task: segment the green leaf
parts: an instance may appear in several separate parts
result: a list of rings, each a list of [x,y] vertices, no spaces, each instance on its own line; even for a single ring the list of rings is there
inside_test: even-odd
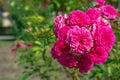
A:
[[[31,72],[25,72],[22,77],[22,80],[26,80],[30,75],[31,77]]]
[[[35,41],[35,45],[36,44],[40,46],[41,44],[41,42],[37,41]]]
[[[34,52],[38,51],[42,51],[44,50],[40,47],[36,46],[35,48],[34,46],[32,50],[33,52],[36,51]]]
[[[94,7],[99,3],[93,2],[89,4],[89,7]]]
[[[12,1],[10,5],[13,7],[16,5],[15,1]]]

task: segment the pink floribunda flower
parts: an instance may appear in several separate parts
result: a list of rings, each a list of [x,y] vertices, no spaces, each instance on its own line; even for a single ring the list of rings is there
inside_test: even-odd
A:
[[[90,31],[83,27],[81,28],[77,27],[79,26],[74,26],[73,29],[70,29],[67,34],[67,39],[66,40],[67,42],[75,53],[82,54],[83,54],[88,51],[90,50],[93,45],[93,41]]]
[[[16,43],[16,48],[26,48],[26,43],[25,45],[23,40],[19,40],[17,44]]]
[[[28,43],[27,46],[30,47],[34,45],[32,43]]]
[[[70,47],[62,41],[58,40],[59,41],[56,41],[52,49],[52,57],[58,59],[59,62],[63,65],[70,68],[77,66],[77,61],[74,56],[73,57],[70,53]]]
[[[65,26],[61,28],[58,33],[58,39],[60,40],[64,40],[65,41],[67,34],[67,33],[70,29],[70,27],[69,26]]]
[[[59,41],[56,41],[52,49],[52,56],[53,58],[57,58],[61,56],[62,55],[68,54],[70,50],[70,48],[67,44],[66,45],[64,41],[57,40]]]
[[[120,26],[120,22],[116,23],[119,25],[117,26]]]
[[[94,35],[95,45],[99,45],[106,49],[108,51],[110,51],[111,50],[113,45],[114,45],[116,38],[112,30],[112,28],[104,26],[103,26],[96,28],[93,34]]]
[[[58,59],[59,62],[63,65],[69,68],[72,68],[77,66],[78,62],[74,56],[70,54],[65,54],[67,55],[60,56]]]
[[[89,54],[83,54],[78,64],[79,71],[82,72],[87,72],[91,69],[93,68],[94,62],[92,56]]]
[[[93,26],[90,26],[91,31],[93,35],[95,34],[93,34],[96,29],[97,28],[101,27],[105,26],[103,27],[107,27],[111,28],[111,24],[106,20],[103,18],[99,17],[96,21],[96,22],[91,25]]]
[[[117,14],[117,16],[120,20],[120,14]],[[117,22],[118,26],[120,26],[120,21]]]
[[[117,15],[117,11],[116,10],[113,6],[109,5],[106,5],[102,7],[102,11],[103,15],[106,19],[115,19]]]
[[[67,25],[67,15],[61,16],[63,15],[60,15],[56,17],[54,24],[54,32],[57,38],[58,34],[58,31],[61,29],[59,28],[63,28],[62,27]]]
[[[29,27],[24,30],[27,32],[33,31],[32,30],[32,28]]]
[[[96,25],[97,27],[101,27],[102,26],[111,28],[111,25],[106,19],[99,17],[97,21],[96,20]]]
[[[106,51],[104,47],[100,46],[95,46],[91,52],[88,54],[91,54],[95,64],[101,64],[105,62],[106,62],[106,61],[108,57],[108,51]]]
[[[105,1],[106,0],[95,0],[95,2],[97,2],[99,6],[100,6],[104,5]]]
[[[116,15],[118,16],[119,19],[120,17],[120,13]]]
[[[69,68],[78,68],[80,72],[87,72],[93,68],[94,64],[101,64],[107,61],[109,54],[109,53],[113,46],[115,42],[116,38],[114,34],[110,23],[108,20],[112,19],[115,21],[116,16],[118,16],[119,19],[119,15],[113,6],[109,5],[103,5],[105,4],[105,0],[95,0],[98,4],[97,3],[96,7],[90,8],[85,12],[84,12],[80,10],[76,10],[71,12],[68,17],[66,16],[57,16],[57,17],[54,24],[54,30],[56,37],[57,35],[57,40],[54,45],[52,49],[52,57],[58,60],[59,63]],[[118,46],[119,48],[119,45]]]
[[[90,19],[88,15],[84,12],[79,10],[74,10],[76,11],[72,11],[69,16],[68,19],[68,23],[70,26],[74,26],[78,25],[80,27],[87,27],[89,25],[90,21]]]
[[[99,9],[97,8],[90,8],[87,10],[87,14],[88,14],[90,18],[92,23],[96,21],[101,15],[101,13]]]

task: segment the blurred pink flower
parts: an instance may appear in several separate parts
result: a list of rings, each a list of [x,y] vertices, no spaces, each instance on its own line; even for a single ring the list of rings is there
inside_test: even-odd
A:
[[[62,16],[62,15],[57,16],[54,23],[54,32],[57,38],[58,36],[58,31],[61,29],[59,28],[63,28],[62,27],[67,25],[67,20],[66,22],[67,18],[67,15],[66,14]]]
[[[33,31],[32,30],[32,28],[29,27],[24,30],[27,32]]]
[[[68,24],[71,26],[76,26],[83,27],[87,27],[89,25],[90,21],[90,19],[88,15],[84,12],[80,10],[74,10],[76,11],[72,11],[69,15],[68,20]]]
[[[77,26],[74,26],[73,29],[70,29],[67,34],[67,39],[66,40],[67,42],[75,53],[82,54],[83,54],[89,51],[93,45],[93,41],[90,31],[83,27],[81,28]]]
[[[26,48],[26,43],[25,45],[23,40],[19,40],[17,44],[16,43],[16,48]]]
[[[115,19],[117,15],[117,11],[116,10],[113,6],[109,5],[104,5],[103,7],[102,5],[102,10],[103,16],[107,19]]]
[[[32,43],[28,43],[27,46],[30,47],[34,45]]]
[[[120,17],[120,13],[116,15],[118,16],[119,19]]]
[[[17,53],[16,52],[16,49],[12,49],[11,52],[13,54]]]
[[[120,26],[120,22],[116,23]]]

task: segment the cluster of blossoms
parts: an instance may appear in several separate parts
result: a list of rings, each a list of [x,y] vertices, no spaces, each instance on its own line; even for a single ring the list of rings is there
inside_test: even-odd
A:
[[[93,68],[94,64],[102,64],[107,61],[109,53],[111,50],[115,42],[116,38],[113,31],[110,23],[109,20],[115,20],[117,15],[117,12],[113,6],[109,5],[105,5],[105,1],[103,0],[94,0],[98,3],[97,6],[96,6],[92,8],[87,8],[89,9],[85,12],[78,10],[73,11],[67,16],[66,14],[57,16],[54,23],[54,32],[57,38],[57,40],[54,44],[53,48],[52,49],[52,57],[58,60],[59,63],[69,68],[78,68],[80,72],[87,72],[91,69]]]

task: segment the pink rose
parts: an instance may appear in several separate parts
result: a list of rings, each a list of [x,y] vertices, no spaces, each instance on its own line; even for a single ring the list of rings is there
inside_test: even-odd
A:
[[[120,13],[116,15],[118,16],[119,19],[120,17]]]
[[[79,26],[74,26],[73,29],[70,29],[67,34],[67,39],[66,40],[67,42],[75,53],[82,54],[83,54],[89,51],[93,45],[93,41],[90,31],[83,27],[81,28],[77,27]]]
[[[117,15],[117,11],[116,10],[113,6],[109,5],[106,5],[102,7],[102,11],[103,15],[106,19],[115,19]]]
[[[99,6],[100,6],[104,5],[105,1],[106,0],[95,0],[95,2],[97,2]]]
[[[95,45],[97,45],[101,46],[108,51],[110,51],[111,50],[113,45],[114,45],[116,38],[112,30],[112,28],[104,26],[99,26],[101,27],[96,28],[93,34],[94,35]]]
[[[57,58],[61,56],[62,55],[69,54],[70,48],[67,44],[63,43],[65,42],[63,41],[57,40],[59,41],[56,41],[52,49],[52,56],[53,58]]]
[[[97,29],[95,28],[104,27],[102,26],[107,27],[111,28],[111,24],[106,20],[103,18],[99,17],[96,21],[96,22],[91,25],[90,28],[92,33],[94,33],[94,31]],[[93,34],[93,35],[94,35],[95,34]]]
[[[67,15],[61,16],[63,15],[60,15],[56,17],[54,24],[54,32],[57,38],[58,34],[58,32],[60,29],[61,28],[64,26],[68,25],[67,24],[66,19],[67,21]]]
[[[58,39],[61,40],[65,41],[67,36],[67,32],[71,29],[70,28],[69,26],[65,26],[61,28],[58,33]]]
[[[88,14],[90,18],[92,23],[95,22],[96,22],[96,21],[101,15],[101,13],[99,9],[97,8],[90,8],[87,10],[87,14]]]
[[[69,16],[68,19],[68,23],[70,26],[74,26],[78,25],[80,27],[87,27],[89,25],[90,21],[90,19],[88,15],[84,12],[79,10],[74,10],[76,11],[72,11]]]
[[[91,52],[88,54],[91,54],[93,57],[94,63],[97,64],[101,64],[107,61],[108,55],[108,51],[106,51],[104,47],[100,46],[95,46]]]
[[[58,58],[58,61],[64,66],[69,67],[67,68],[72,68],[77,66],[78,62],[74,56],[70,54],[65,54],[67,55],[63,55]]]
[[[52,49],[52,57],[57,59],[61,64],[69,68],[72,68],[78,65],[76,64],[78,63],[76,59],[73,55],[70,54],[70,47],[63,42],[58,40],[59,41],[56,41]]]
[[[93,68],[94,62],[92,56],[89,54],[83,54],[78,64],[79,71],[82,73],[83,72],[87,72],[91,69]]]

